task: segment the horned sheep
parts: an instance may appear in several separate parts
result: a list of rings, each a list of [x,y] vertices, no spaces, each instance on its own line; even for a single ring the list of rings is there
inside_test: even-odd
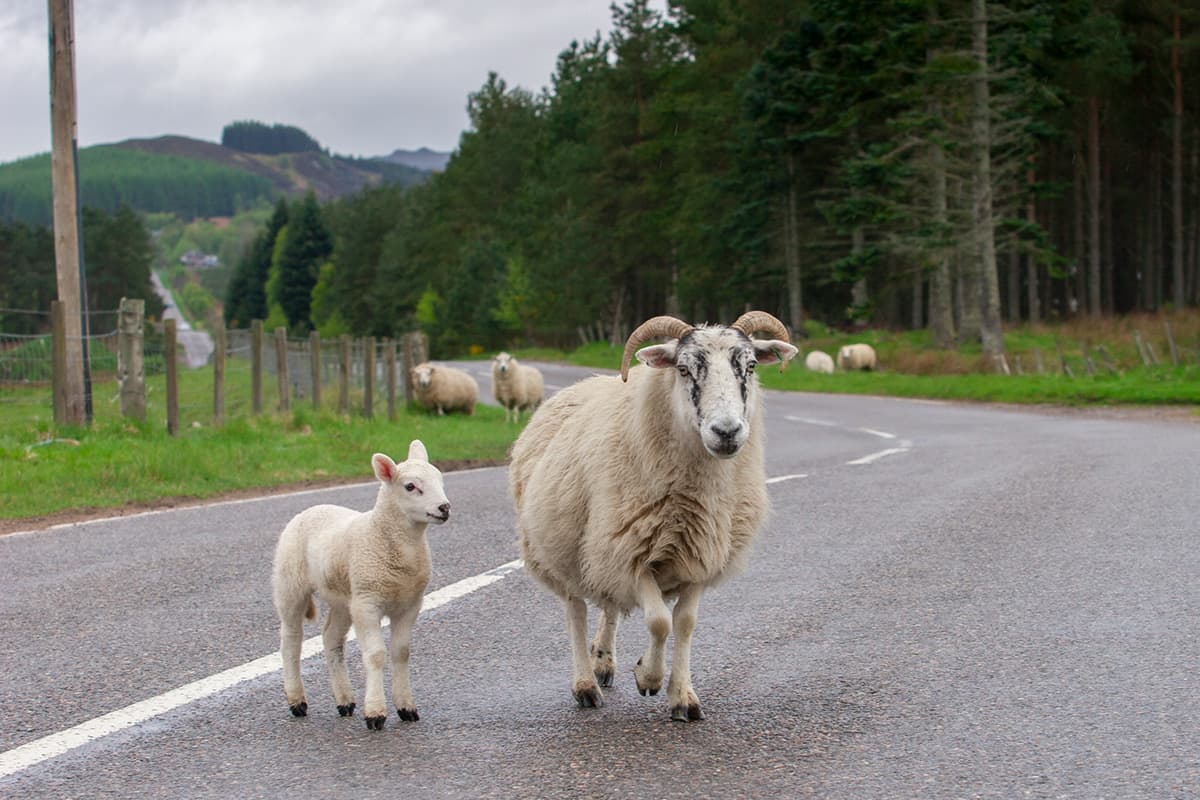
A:
[[[496,402],[505,408],[506,421],[518,421],[521,410],[534,411],[544,399],[544,383],[542,375],[536,368],[518,363],[517,359],[506,352],[501,352],[493,359],[492,370],[493,391]]]
[[[462,411],[468,415],[473,414],[479,391],[477,381],[466,371],[451,367],[424,362],[411,369],[414,395],[418,403],[428,410],[435,411],[441,416],[449,412]]]
[[[838,368],[845,370],[874,370],[877,366],[876,350],[868,344],[858,343],[841,347],[838,353]]]
[[[603,705],[602,687],[611,686],[615,670],[614,645],[619,616],[641,607],[650,636],[649,646],[633,671],[640,694],[657,694],[664,681],[666,640],[674,629],[674,650],[667,694],[672,719],[684,721],[704,718],[690,675],[691,640],[702,592],[738,571],[768,510],[764,457],[764,425],[755,365],[784,364],[797,354],[783,323],[765,312],[751,311],[731,325],[694,326],[673,317],[656,317],[640,325],[626,341],[620,377],[591,377],[556,394],[543,405],[513,446],[509,486],[515,502],[520,547],[527,571],[564,601],[573,662],[572,694],[583,708]],[[587,640],[588,600],[602,610],[590,650]],[[629,370],[631,356],[640,344],[662,336],[668,341],[636,350],[642,367]],[[762,330],[772,338],[752,338]]]
[[[834,371],[834,363],[833,359],[829,354],[819,350],[813,350],[808,353],[805,358],[805,366],[809,371],[826,374],[832,374]]]
[[[382,452],[372,456],[373,472],[381,483],[374,507],[365,513],[330,504],[314,505],[293,517],[279,537],[273,564],[273,597],[279,617],[285,696],[293,716],[307,716],[307,702],[300,670],[304,618],[316,620],[315,592],[329,605],[323,632],[324,651],[337,708],[341,716],[352,716],[356,701],[344,657],[345,638],[352,624],[362,649],[366,681],[364,708],[367,728],[381,730],[387,717],[384,696],[383,670],[390,651],[393,701],[402,722],[419,720],[410,685],[408,665],[412,627],[420,611],[432,564],[425,531],[430,524],[441,524],[448,520],[451,506],[444,493],[442,473],[428,461],[427,451],[420,440],[412,440],[406,460],[398,464]],[[381,625],[384,615],[392,620],[389,648],[385,649]]]

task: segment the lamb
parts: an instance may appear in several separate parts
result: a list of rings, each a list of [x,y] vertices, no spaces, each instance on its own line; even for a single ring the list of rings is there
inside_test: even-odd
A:
[[[567,388],[545,402],[512,447],[510,475],[520,546],[527,571],[564,601],[573,663],[572,694],[581,707],[599,707],[616,669],[614,646],[619,616],[640,606],[651,638],[633,673],[640,694],[657,694],[664,684],[666,639],[674,628],[674,652],[667,694],[672,720],[689,721],[704,718],[690,675],[691,640],[702,592],[740,570],[768,509],[764,460],[764,425],[755,366],[781,362],[781,369],[797,353],[782,322],[765,312],[750,311],[729,326],[694,326],[670,316],[653,317],[629,335],[622,359],[621,378],[597,375]],[[602,610],[589,652],[587,640],[588,600]],[[636,351],[643,368],[629,369],[630,356],[640,344],[658,336],[669,340]],[[766,331],[772,339],[751,338],[757,331]],[[673,612],[666,604],[676,597]]]
[[[536,368],[520,364],[516,358],[505,352],[499,352],[493,361],[492,368],[493,391],[496,402],[505,408],[507,422],[518,421],[521,410],[536,410],[544,398],[544,387],[542,375]]]
[[[875,349],[867,344],[860,343],[843,346],[838,352],[838,368],[845,370],[876,370],[877,361]]]
[[[280,535],[274,558],[272,593],[281,624],[280,634],[286,699],[293,716],[307,716],[307,704],[300,669],[304,619],[316,620],[314,591],[329,605],[323,631],[324,651],[339,716],[352,716],[356,704],[344,657],[344,641],[352,623],[361,645],[366,677],[365,718],[368,729],[382,730],[387,714],[384,698],[383,670],[387,659],[380,620],[386,615],[391,621],[392,698],[401,721],[419,720],[410,685],[408,667],[411,631],[420,610],[432,565],[425,531],[430,524],[442,524],[449,519],[450,505],[444,492],[442,473],[430,463],[422,441],[412,440],[406,460],[398,464],[385,454],[375,453],[370,462],[381,485],[374,507],[365,513],[330,504],[312,506],[293,517]]]
[[[827,374],[832,374],[834,371],[834,362],[832,357],[828,354],[819,350],[813,350],[806,355],[805,362],[806,368],[810,371]]]
[[[425,362],[412,368],[412,377],[415,396],[419,404],[430,410],[436,410],[440,417],[448,412],[461,411],[469,415],[473,414],[478,395],[478,384],[470,374],[460,369]]]

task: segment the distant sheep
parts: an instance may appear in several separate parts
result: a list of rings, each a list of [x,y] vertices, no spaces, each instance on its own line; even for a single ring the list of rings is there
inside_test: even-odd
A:
[[[374,507],[365,513],[327,503],[311,507],[294,516],[280,535],[274,558],[273,595],[280,622],[285,695],[293,716],[307,716],[307,705],[300,669],[304,619],[315,620],[314,592],[329,605],[323,636],[325,657],[339,715],[352,716],[356,704],[344,657],[344,642],[352,623],[361,645],[366,675],[365,718],[368,729],[382,729],[387,716],[384,699],[383,672],[387,657],[380,621],[386,615],[391,621],[392,698],[401,721],[419,720],[410,687],[408,665],[411,630],[420,610],[432,566],[425,528],[448,520],[451,506],[444,493],[442,473],[430,463],[422,441],[412,440],[406,460],[398,464],[382,453],[373,454],[372,467],[381,484]]]
[[[806,368],[810,371],[827,374],[832,374],[834,371],[834,362],[832,356],[822,351],[814,350],[806,354],[805,363]]]
[[[870,345],[861,343],[843,346],[838,352],[838,367],[843,370],[875,370],[877,366],[876,352]]]
[[[522,410],[534,411],[544,399],[544,384],[542,374],[535,368],[521,364],[507,352],[501,352],[493,359],[492,368],[493,391],[496,401],[506,410],[506,421],[519,421],[519,415]]]
[[[436,410],[439,416],[456,411],[461,411],[469,415],[473,414],[479,391],[477,381],[468,373],[459,369],[425,362],[412,368],[412,377],[415,397],[419,404],[429,410]]]

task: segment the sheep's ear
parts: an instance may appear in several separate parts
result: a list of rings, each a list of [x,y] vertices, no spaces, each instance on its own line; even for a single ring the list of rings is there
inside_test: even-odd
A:
[[[672,340],[662,344],[645,347],[636,352],[636,358],[642,363],[650,367],[659,369],[675,367],[678,340]]]
[[[753,339],[752,343],[755,349],[755,354],[759,364],[764,365],[779,363],[781,371],[792,358],[796,356],[799,351],[795,346],[781,340],[761,340]]]
[[[412,440],[408,453],[407,459],[411,461],[417,461],[428,462],[428,455],[425,447],[420,440]]]
[[[372,458],[372,464],[375,476],[383,483],[389,483],[393,481],[397,474],[397,466],[393,460],[385,454],[381,453],[375,453]]]

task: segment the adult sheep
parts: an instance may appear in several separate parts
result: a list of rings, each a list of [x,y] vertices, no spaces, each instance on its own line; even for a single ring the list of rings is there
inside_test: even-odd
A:
[[[469,415],[473,414],[478,395],[478,384],[470,374],[460,369],[424,362],[411,369],[415,397],[418,403],[427,409],[434,410],[441,416],[448,412],[461,411]]]
[[[690,675],[691,638],[702,591],[738,571],[768,510],[763,449],[764,428],[755,366],[788,361],[797,353],[782,322],[765,312],[751,311],[729,326],[694,326],[673,317],[655,317],[640,325],[626,341],[620,377],[589,377],[557,394],[543,405],[513,446],[510,479],[522,554],[529,572],[564,601],[573,662],[572,694],[582,707],[602,705],[601,686],[611,686],[615,669],[614,644],[619,616],[640,606],[651,638],[633,673],[641,694],[656,694],[664,683],[666,639],[674,628],[674,652],[667,696],[673,720],[688,721],[704,717]],[[587,600],[602,609],[590,654],[587,641]],[[663,336],[668,341],[636,350],[642,368],[629,370],[630,357],[641,343]],[[752,338],[760,330],[773,338]],[[673,612],[665,603],[676,597]]]
[[[518,363],[516,358],[505,352],[501,352],[493,359],[492,368],[493,394],[498,404],[505,408],[506,421],[518,421],[521,410],[534,411],[544,399],[544,383],[542,375],[536,368]]]
[[[826,374],[832,374],[834,371],[834,362],[832,358],[829,354],[819,350],[813,350],[808,353],[805,358],[805,366],[810,371]]]
[[[838,353],[838,367],[843,370],[874,370],[878,364],[875,349],[868,344],[858,343],[841,347]]]

